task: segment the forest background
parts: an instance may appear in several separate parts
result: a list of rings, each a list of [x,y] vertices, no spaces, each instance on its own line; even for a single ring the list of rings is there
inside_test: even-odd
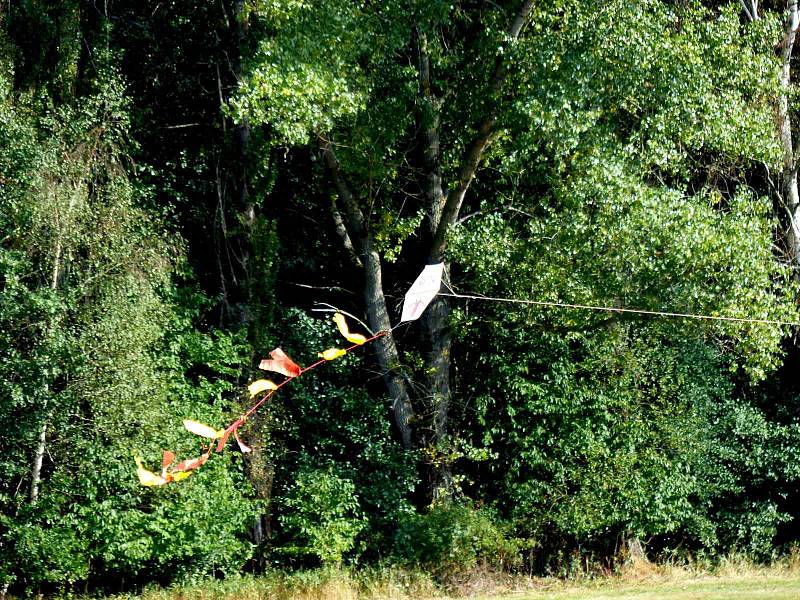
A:
[[[166,448],[194,457],[198,441],[179,425],[184,417],[222,427],[246,409],[258,362],[278,345],[301,364],[311,364],[339,335],[320,305],[341,307],[375,332],[397,325],[402,295],[426,263],[446,263],[446,290],[499,297],[797,322],[800,255],[796,86],[792,83],[798,2],[662,0],[436,1],[239,0],[193,1],[2,0],[0,15],[0,591],[21,594],[79,588],[116,591],[196,577],[342,564],[409,566],[438,576],[483,567],[565,575],[591,565],[610,568],[627,552],[670,561],[740,552],[768,561],[800,540],[800,392],[797,326],[686,320],[438,297],[419,320],[282,388],[241,431],[254,453],[227,450],[183,482],[153,489],[139,486],[133,456],[154,468]]]

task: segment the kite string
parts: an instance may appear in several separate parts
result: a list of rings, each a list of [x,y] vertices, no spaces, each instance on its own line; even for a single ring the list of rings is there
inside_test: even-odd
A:
[[[439,296],[467,299],[533,305],[547,307],[568,308],[610,312],[637,314],[677,318],[724,321],[729,322],[766,324],[779,325],[800,326],[800,322],[763,319],[707,315],[691,313],[684,313],[641,309],[623,308],[548,301],[540,301],[525,299],[507,298],[484,296],[480,295],[438,292]]]
[[[546,307],[567,308],[618,313],[636,314],[663,317],[743,323],[782,325],[795,327],[800,326],[800,322],[710,315],[677,312],[602,306],[560,302],[486,296],[474,294],[458,294],[448,285],[449,292],[438,292],[439,296],[465,299],[530,305]],[[229,426],[228,429],[237,429],[276,392],[295,378],[330,361],[323,358],[301,369],[297,374],[287,378],[268,393]],[[391,333],[400,326],[409,323],[405,321],[400,321],[389,329],[380,331],[360,344],[354,344],[344,350],[348,352],[360,346],[365,345]]]
[[[678,318],[743,323],[750,323],[793,326],[800,326],[800,322],[724,316],[707,315],[692,313],[681,313],[677,312],[602,306],[560,302],[484,296],[473,294],[458,294],[448,285],[449,293],[439,291],[438,296],[477,300],[561,308],[567,308],[598,311]],[[295,375],[278,384],[276,388],[262,398],[237,420],[234,424],[239,421],[244,422],[276,392],[295,378],[329,361],[323,358],[302,369]],[[345,349],[345,353],[389,334],[407,322],[402,320],[389,329],[381,331],[367,339],[361,344],[355,344]]]
[[[438,296],[466,299],[530,305],[546,307],[567,308],[608,312],[634,314],[675,318],[721,321],[726,322],[784,325],[795,327],[800,326],[800,322],[709,315],[617,307],[613,307],[549,301],[495,297],[472,294],[458,294],[448,285],[449,292],[439,292]],[[329,361],[323,358],[303,368],[295,375],[288,377],[265,395],[229,426],[226,430],[236,430],[255,412],[280,389],[291,381],[307,372],[316,368]],[[408,324],[408,321],[401,321],[388,329],[382,330],[368,338],[360,344],[354,344],[343,351],[348,352],[390,334],[401,325]]]

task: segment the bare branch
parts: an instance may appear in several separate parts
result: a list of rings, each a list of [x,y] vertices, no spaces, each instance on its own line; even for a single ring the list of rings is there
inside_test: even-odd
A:
[[[340,239],[351,262],[357,267],[363,267],[363,264],[354,248],[352,241],[347,231],[343,218],[336,205],[335,201],[332,200],[330,207],[336,233]]]
[[[297,283],[299,282],[284,281],[285,284],[306,289],[334,292],[340,293],[344,293],[352,295],[356,295],[356,293],[340,286],[318,286],[307,284]]]
[[[180,129],[201,126],[201,123],[197,122],[193,122],[195,123],[189,123],[176,125],[166,126],[162,127],[162,129],[170,130],[175,129]]]
[[[367,331],[374,337],[375,333],[365,322],[354,315],[353,314],[328,303],[319,303],[316,305],[323,308],[313,308],[312,312],[335,313],[340,313],[347,316],[356,321]]]
[[[753,0],[749,3],[748,0],[740,0],[740,3],[749,21],[757,20],[758,17],[757,12],[757,6],[755,6],[758,0]]]
[[[334,184],[338,195],[344,206],[344,213],[351,240],[355,238],[359,254],[363,254],[365,250],[366,226],[365,217],[356,202],[352,192],[347,184],[341,176],[339,164],[330,141],[320,138],[320,147],[323,153],[323,157],[326,168]]]

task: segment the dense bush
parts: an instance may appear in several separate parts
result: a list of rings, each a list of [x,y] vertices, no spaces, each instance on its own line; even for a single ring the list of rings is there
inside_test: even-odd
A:
[[[781,202],[789,170],[774,112],[797,101],[777,79],[785,16],[772,2],[750,23],[735,1],[608,0],[604,2],[340,2],[336,0],[185,0],[179,3],[58,1],[4,2],[0,17],[0,589],[18,593],[231,575],[246,570],[398,564],[445,577],[475,568],[516,569],[566,574],[591,556],[610,565],[624,543],[642,541],[649,556],[720,555],[735,551],[766,560],[799,536],[800,406],[795,330],[784,323],[798,321],[796,265],[783,254],[791,245]],[[423,317],[292,382],[249,417],[240,432],[254,452],[225,451],[180,484],[151,489],[138,485],[133,456],[155,470],[165,447],[184,457],[197,456],[197,440],[179,427],[184,417],[221,427],[242,413],[260,360],[278,345],[304,367],[343,342],[325,311],[345,310],[355,331],[395,326],[404,292],[428,260],[446,262],[447,286],[496,298],[438,298]],[[674,313],[755,317],[761,322],[678,319]]]
[[[360,512],[355,487],[352,481],[337,474],[333,465],[326,468],[304,469],[295,474],[295,479],[283,501],[286,513],[279,519],[290,544],[279,549],[283,552],[300,557],[309,555],[318,558],[323,565],[340,565],[345,555],[355,548],[357,537],[365,526],[365,520]]]
[[[478,567],[500,570],[511,568],[519,564],[523,541],[513,537],[510,525],[499,521],[495,512],[485,507],[477,508],[470,504],[450,503],[432,507],[428,512],[409,514],[399,524],[395,536],[394,557],[404,563],[424,569],[439,576],[457,575]]]

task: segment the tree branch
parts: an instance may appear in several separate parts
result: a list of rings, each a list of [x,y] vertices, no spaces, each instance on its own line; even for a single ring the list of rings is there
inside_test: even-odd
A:
[[[381,260],[367,229],[365,216],[359,207],[350,189],[341,175],[339,165],[330,141],[319,139],[326,167],[333,181],[344,208],[344,217],[342,224],[349,232],[350,239],[354,240],[364,266],[364,299],[369,329],[376,331],[387,331],[388,333],[376,340],[374,347],[387,389],[392,400],[391,410],[404,448],[409,450],[412,446],[412,435],[411,424],[414,414],[405,379],[400,369],[399,353],[391,332],[391,324],[382,283],[382,269]]]
[[[330,141],[320,138],[320,147],[322,151],[325,165],[336,189],[338,195],[344,206],[344,214],[351,242],[355,237],[358,253],[362,255],[365,251],[366,225],[365,217],[355,201],[352,191],[341,176],[339,165]]]
[[[343,245],[347,254],[354,266],[361,268],[363,264],[354,247],[341,214],[338,209],[334,200],[332,200],[330,205],[331,213],[334,223],[335,230]]]
[[[426,193],[430,230],[430,234],[433,238],[439,225],[445,201],[440,170],[440,141],[439,136],[440,114],[440,102],[433,94],[431,82],[427,34],[417,26],[419,84],[421,93],[423,110],[420,116],[420,129],[423,135],[424,161],[426,181]]]
[[[752,0],[752,4],[748,4],[748,0],[740,0],[740,3],[749,21],[754,21],[758,19],[756,0]]]
[[[429,257],[432,262],[440,262],[443,257],[448,230],[456,221],[467,190],[473,179],[478,165],[494,131],[497,118],[497,100],[507,76],[503,55],[498,55],[490,88],[492,105],[484,119],[478,127],[476,135],[466,148],[454,187],[448,192],[439,223],[433,238]],[[516,41],[533,8],[533,0],[525,0],[521,5],[507,31],[508,41]]]

